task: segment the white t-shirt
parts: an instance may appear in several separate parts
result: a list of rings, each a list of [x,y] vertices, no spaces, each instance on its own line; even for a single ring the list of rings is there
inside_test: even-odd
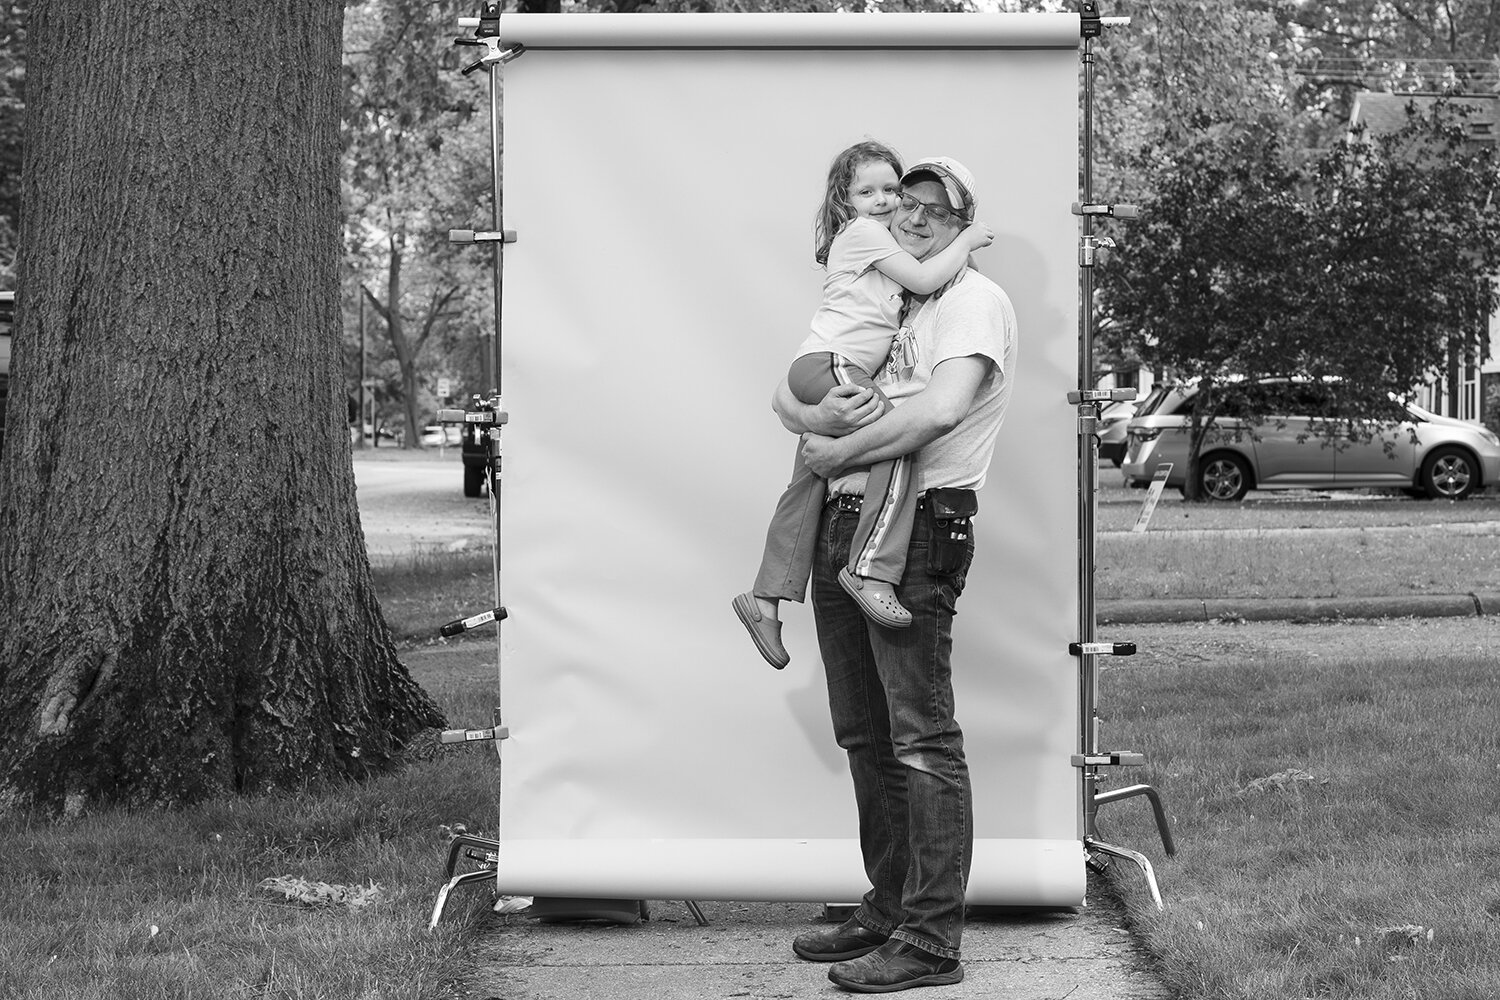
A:
[[[979,355],[991,362],[966,415],[953,430],[920,449],[916,457],[916,483],[919,492],[938,487],[980,488],[985,481],[1013,386],[1017,346],[1017,328],[1013,306],[1001,288],[979,272],[968,268],[941,296],[925,300],[910,317],[893,344],[888,361],[876,377],[886,395],[897,404],[925,389],[935,368],[944,360]],[[830,493],[863,493],[865,473],[858,472],[830,483]]]
[[[883,224],[861,216],[851,221],[837,234],[830,246],[822,301],[812,320],[810,335],[799,348],[794,358],[821,352],[831,352],[845,358],[873,376],[885,361],[899,323],[904,287],[874,268],[876,262],[903,251]]]

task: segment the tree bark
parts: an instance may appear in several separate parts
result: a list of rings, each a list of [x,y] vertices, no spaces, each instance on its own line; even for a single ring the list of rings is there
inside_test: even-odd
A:
[[[195,801],[221,792],[296,785],[318,776],[361,776],[389,765],[411,734],[442,722],[439,711],[401,666],[376,600],[355,501],[340,368],[338,311],[340,0],[273,0],[245,5],[183,0],[144,5],[121,0],[52,0],[31,9],[18,317],[4,459],[0,464],[0,807],[74,811],[98,800],[150,805]]]

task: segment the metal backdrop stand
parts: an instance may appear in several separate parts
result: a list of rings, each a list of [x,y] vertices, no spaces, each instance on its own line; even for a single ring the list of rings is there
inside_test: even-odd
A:
[[[504,244],[517,242],[517,233],[503,228],[502,159],[502,67],[525,51],[523,44],[503,45],[499,36],[501,3],[483,0],[480,18],[460,18],[460,27],[474,28],[474,36],[456,38],[454,44],[484,48],[479,58],[462,70],[464,76],[484,68],[489,76],[492,179],[492,230],[449,230],[449,242],[455,244],[493,244],[494,334],[492,359],[495,387],[488,397],[475,396],[470,409],[440,410],[438,422],[464,425],[464,434],[483,442],[492,521],[493,608],[443,626],[440,633],[447,638],[495,622],[496,632],[497,700],[492,728],[443,731],[441,743],[494,742],[498,755],[501,741],[508,738],[499,701],[499,685],[504,671],[500,624],[507,616],[501,589],[501,430],[509,420],[502,401],[501,318]],[[451,892],[460,886],[494,882],[500,862],[500,841],[464,833],[451,837],[445,869],[446,881],[440,889],[429,922],[429,929],[436,929]],[[627,924],[650,918],[646,900],[537,898],[526,912],[542,920],[594,919]],[[709,923],[697,901],[683,901],[699,926]],[[471,863],[468,871],[456,872],[463,861]]]
[[[1143,854],[1099,840],[1097,825],[1098,808],[1106,803],[1141,795],[1150,800],[1166,854],[1175,854],[1175,847],[1160,796],[1152,786],[1141,784],[1103,792],[1097,791],[1101,767],[1144,764],[1142,753],[1100,750],[1098,718],[1099,655],[1134,655],[1136,644],[1097,642],[1095,597],[1098,446],[1097,427],[1103,402],[1135,399],[1136,389],[1094,390],[1094,268],[1097,249],[1114,245],[1110,239],[1094,235],[1095,217],[1134,218],[1139,214],[1134,206],[1095,203],[1093,199],[1093,104],[1095,84],[1094,40],[1101,35],[1105,24],[1128,24],[1128,18],[1101,18],[1095,0],[1080,2],[1083,78],[1082,202],[1072,207],[1081,220],[1080,257],[1080,334],[1077,390],[1067,394],[1069,403],[1077,407],[1078,441],[1079,640],[1069,645],[1069,653],[1079,659],[1079,722],[1080,752],[1070,759],[1082,772],[1083,842],[1090,866],[1102,871],[1110,855],[1136,862],[1145,876],[1153,901],[1159,909],[1164,907],[1151,864]]]
[[[482,56],[462,70],[464,76],[483,68],[488,71],[491,114],[491,149],[493,182],[492,231],[450,230],[449,239],[452,244],[493,244],[494,342],[484,368],[494,372],[490,397],[475,396],[471,408],[439,411],[438,422],[463,424],[463,434],[482,444],[492,523],[493,608],[443,626],[440,634],[450,637],[493,622],[496,626],[497,701],[493,728],[445,731],[440,738],[443,743],[493,742],[499,755],[501,741],[508,737],[499,703],[503,658],[500,623],[508,616],[501,600],[501,430],[508,421],[501,396],[501,319],[502,257],[504,243],[515,242],[515,234],[502,229],[500,122],[501,66],[521,52],[521,46],[501,47],[499,36],[500,3],[486,1],[478,19],[461,19],[460,25],[475,28],[474,36],[455,39],[455,44],[484,48]],[[459,886],[494,882],[499,860],[499,840],[464,833],[451,838],[445,870],[447,880],[440,889],[429,922],[429,929],[436,929],[451,891]],[[455,874],[461,860],[477,863],[479,867]]]
[[[1163,906],[1151,862],[1140,853],[1099,840],[1096,824],[1099,805],[1141,795],[1150,801],[1167,855],[1176,852],[1160,797],[1150,785],[1137,785],[1099,792],[1100,767],[1144,764],[1144,755],[1128,751],[1101,751],[1098,742],[1098,655],[1133,655],[1135,644],[1096,642],[1095,562],[1098,443],[1096,431],[1102,402],[1134,399],[1135,389],[1095,390],[1093,362],[1093,268],[1097,249],[1114,245],[1110,239],[1093,234],[1094,217],[1135,218],[1134,206],[1093,203],[1093,144],[1094,42],[1106,24],[1128,24],[1128,18],[1101,18],[1095,0],[1082,0],[1080,8],[1084,77],[1082,202],[1072,208],[1081,218],[1079,388],[1067,397],[1077,409],[1078,435],[1079,640],[1069,645],[1070,654],[1079,658],[1079,752],[1071,758],[1082,774],[1083,841],[1090,866],[1102,870],[1109,855],[1134,861],[1141,868],[1156,906]],[[521,44],[503,46],[499,37],[500,3],[484,0],[480,18],[459,19],[462,27],[475,29],[474,36],[456,39],[456,44],[484,47],[481,57],[463,70],[466,75],[482,68],[489,73],[493,179],[493,230],[451,230],[452,244],[494,244],[495,337],[493,355],[495,389],[489,398],[476,397],[471,410],[442,410],[439,422],[465,424],[465,432],[484,434],[494,533],[494,608],[444,626],[441,633],[448,637],[495,621],[497,672],[502,669],[499,623],[507,617],[501,598],[500,547],[500,429],[508,422],[500,392],[502,253],[504,244],[517,241],[516,233],[502,229],[501,156],[501,68],[525,50]],[[445,881],[438,894],[428,928],[436,928],[452,889],[493,880],[499,865],[499,840],[463,834],[451,839]],[[577,900],[590,916],[628,922],[648,916],[645,901],[601,900]],[[443,732],[443,743],[496,742],[508,738],[497,703],[494,728]],[[707,922],[696,902],[684,902],[700,925]],[[455,874],[462,859],[479,864],[478,868]],[[565,907],[551,919],[566,919],[573,913]]]

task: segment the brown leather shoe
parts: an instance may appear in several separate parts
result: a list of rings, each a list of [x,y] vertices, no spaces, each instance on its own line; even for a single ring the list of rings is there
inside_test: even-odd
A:
[[[828,962],[839,962],[865,955],[879,947],[888,940],[888,936],[868,929],[851,917],[843,923],[833,928],[824,928],[799,935],[793,940],[793,950],[800,957],[809,961]]]
[[[858,959],[839,963],[829,969],[829,979],[843,989],[864,993],[894,992],[917,987],[951,985],[962,981],[965,972],[959,960],[943,958],[899,940],[892,940]]]

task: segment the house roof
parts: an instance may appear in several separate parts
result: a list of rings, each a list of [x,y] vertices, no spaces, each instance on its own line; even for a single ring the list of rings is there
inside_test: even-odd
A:
[[[1373,92],[1359,92],[1355,97],[1350,122],[1351,128],[1364,123],[1370,135],[1379,135],[1397,131],[1406,121],[1406,106],[1413,103],[1424,112],[1444,96],[1435,94],[1400,94]],[[1474,110],[1468,121],[1470,139],[1481,142],[1495,142],[1500,135],[1500,95],[1464,95],[1445,98],[1452,103],[1469,107]]]

